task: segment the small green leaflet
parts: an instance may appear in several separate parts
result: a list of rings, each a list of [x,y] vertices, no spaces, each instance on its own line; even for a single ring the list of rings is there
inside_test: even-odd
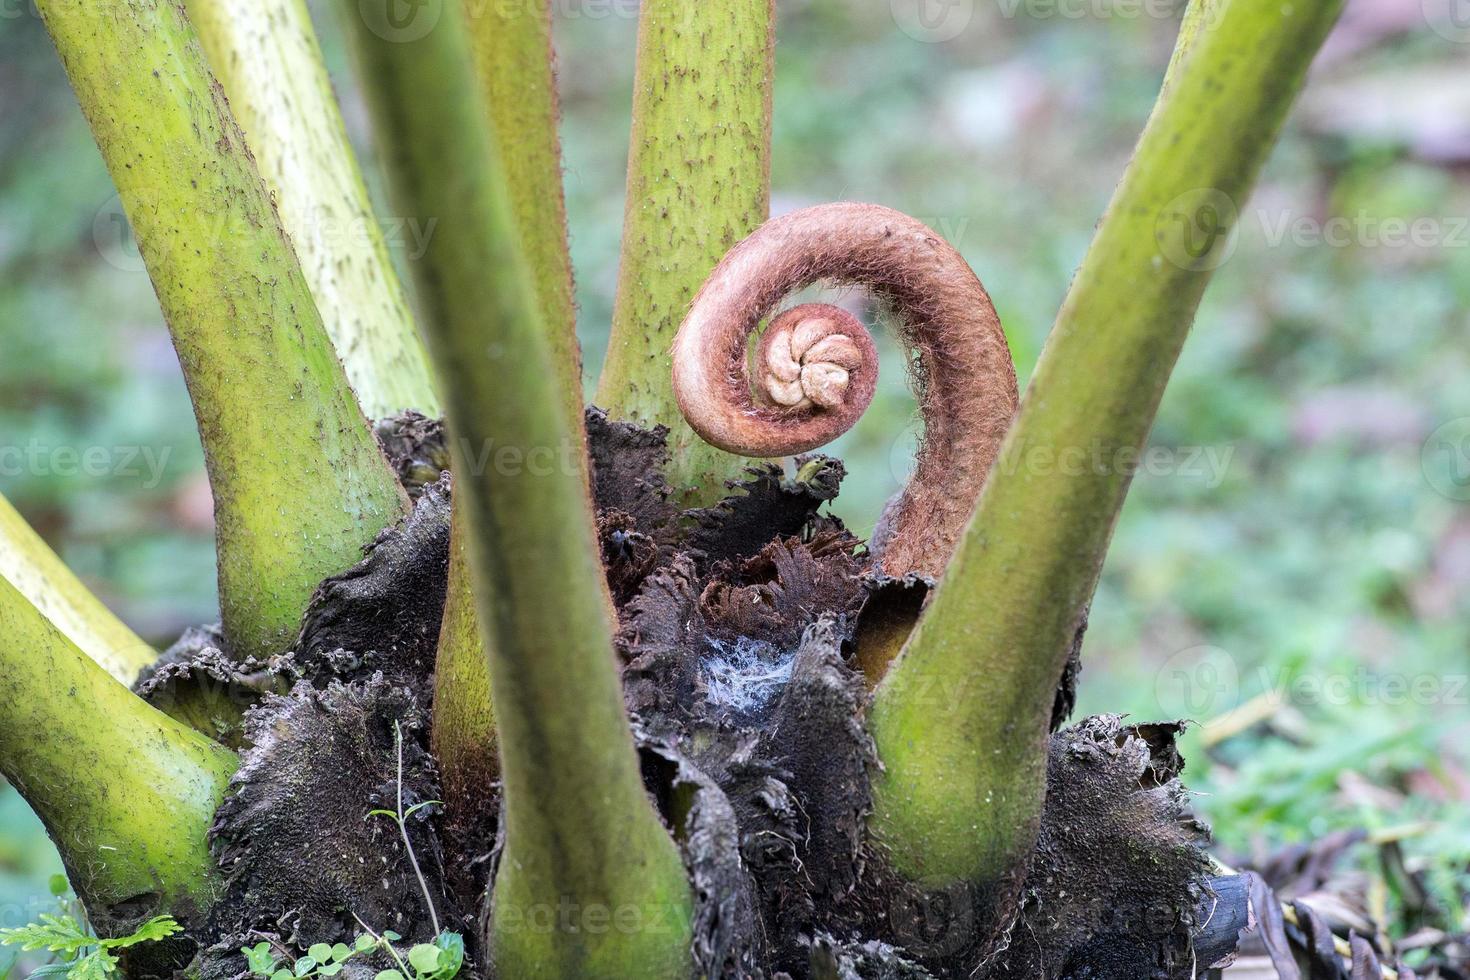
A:
[[[75,919],[42,913],[38,922],[15,928],[0,929],[0,945],[19,945],[23,951],[47,950],[52,952],[74,954],[84,948],[97,944],[97,939],[89,934]]]
[[[0,945],[17,945],[24,951],[44,950],[57,954],[63,962],[43,966],[31,972],[33,977],[65,976],[70,980],[110,980],[118,975],[118,959],[108,951],[165,939],[183,930],[171,916],[158,916],[146,922],[128,936],[105,938],[94,937],[84,924],[74,917],[40,914],[38,922],[17,928],[0,930]]]
[[[459,974],[465,958],[464,938],[457,933],[443,932],[430,944],[417,944],[410,949],[405,965],[391,945],[400,936],[390,930],[383,933],[381,939],[368,934],[356,936],[352,945],[317,943],[310,946],[307,953],[289,964],[283,964],[276,950],[267,941],[240,949],[250,973],[265,980],[308,980],[334,977],[341,973],[345,962],[357,956],[380,950],[391,956],[408,970],[411,964],[412,980],[451,980]],[[402,971],[390,969],[377,974],[385,980],[407,980]]]

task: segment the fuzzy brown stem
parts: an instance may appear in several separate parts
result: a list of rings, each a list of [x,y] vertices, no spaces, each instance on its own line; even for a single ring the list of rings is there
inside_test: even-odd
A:
[[[937,578],[943,571],[975,503],[1018,405],[1017,380],[1001,323],[982,284],[958,252],[920,221],[884,207],[858,203],[837,203],[807,208],[769,221],[725,255],[695,299],[674,343],[673,384],[682,413],[700,436],[723,450],[755,457],[781,456],[817,448],[849,429],[870,403],[877,380],[877,353],[866,330],[847,312],[822,304],[799,305],[776,318],[763,336],[753,379],[748,363],[748,337],[786,294],[820,281],[865,287],[897,311],[901,338],[917,355],[915,383],[926,426],[916,469],[894,512],[892,530],[880,556],[884,570],[893,576],[916,572]]]

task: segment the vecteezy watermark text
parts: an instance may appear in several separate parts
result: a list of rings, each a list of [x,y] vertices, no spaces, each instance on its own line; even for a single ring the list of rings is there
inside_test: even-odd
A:
[[[1342,670],[1297,666],[1263,665],[1244,675],[1271,705],[1304,708],[1330,706],[1401,707],[1463,707],[1470,704],[1470,674],[1381,670],[1365,665]],[[1155,695],[1159,708],[1168,716],[1205,720],[1235,709],[1242,701],[1243,675],[1233,655],[1217,646],[1201,645],[1178,651],[1162,664],[1155,677]]]
[[[69,477],[140,479],[142,489],[155,489],[160,485],[172,453],[172,446],[126,445],[93,445],[84,447],[68,444],[51,444],[33,439],[24,445],[0,445],[0,477]]]
[[[1040,476],[1058,475],[1066,477],[1122,475],[1132,477],[1141,473],[1156,477],[1174,477],[1198,481],[1209,489],[1215,489],[1223,483],[1235,453],[1235,445],[1170,447],[1154,446],[1141,449],[1131,446],[1111,446],[1095,441],[1087,446],[1032,446],[1005,454],[997,463],[997,468],[1008,473],[1025,472]]]
[[[379,235],[390,249],[401,252],[408,261],[417,261],[424,256],[438,225],[438,217],[426,218],[395,216],[379,220],[363,216],[339,218],[322,208],[303,216],[291,233],[298,244],[310,242],[329,247],[344,245],[366,248],[373,246]],[[99,255],[110,265],[125,272],[145,272],[146,267],[119,196],[114,195],[95,214],[92,227],[93,242]],[[242,241],[279,234],[273,225],[252,224],[239,209],[224,208],[207,216],[196,217],[193,237],[198,242]],[[146,212],[151,209],[147,202],[133,202],[134,208]]]
[[[1458,215],[1380,215],[1361,210],[1351,214],[1320,216],[1264,207],[1242,210],[1230,196],[1214,188],[1197,188],[1174,197],[1155,217],[1155,240],[1162,257],[1179,268],[1200,271],[1217,269],[1232,257],[1243,233],[1249,232],[1271,250],[1287,245],[1305,248],[1323,247],[1340,249],[1387,250],[1414,249],[1457,249],[1470,247],[1470,217]]]

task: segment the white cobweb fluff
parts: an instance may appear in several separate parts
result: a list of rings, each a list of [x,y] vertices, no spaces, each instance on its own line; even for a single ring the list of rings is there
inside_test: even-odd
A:
[[[710,652],[701,663],[701,677],[706,688],[705,697],[710,706],[745,715],[762,711],[790,680],[795,659],[795,650],[783,651],[769,642],[742,637],[731,643],[712,639],[708,641]]]

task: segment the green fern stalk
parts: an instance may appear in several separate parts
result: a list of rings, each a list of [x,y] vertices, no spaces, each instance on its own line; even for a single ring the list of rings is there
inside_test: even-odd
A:
[[[583,408],[581,354],[576,335],[576,315],[562,173],[562,156],[558,131],[559,103],[553,66],[551,3],[547,0],[528,0],[516,3],[468,4],[466,17],[478,81],[497,137],[506,191],[524,247],[534,295],[558,368],[566,372],[561,384],[572,412],[579,415]]]
[[[442,776],[444,796],[452,824],[469,825],[492,792],[499,773],[495,716],[487,657],[476,611],[465,542],[463,494],[454,496],[446,600],[435,661],[432,745]]]
[[[871,828],[901,872],[914,879],[992,881],[1009,874],[1032,848],[1045,787],[1046,738],[1053,696],[1082,612],[1089,601],[1131,476],[1127,463],[1144,445],[1163,391],[1238,207],[1243,204],[1317,49],[1339,13],[1340,0],[1282,4],[1273,0],[1223,0],[1215,27],[1195,34],[1141,140],[1064,303],[1010,435],[942,584],[912,637],[876,692],[868,719],[886,769],[878,779]],[[1071,475],[1043,463],[1077,450],[1112,462]]]
[[[673,396],[669,350],[691,299],[723,255],[767,219],[769,208],[771,111],[774,38],[773,0],[645,0],[641,6],[621,263],[611,335],[594,402],[616,417],[670,426],[670,480],[687,504],[710,504],[725,494],[725,481],[739,476],[749,462],[704,443],[684,421]]]
[[[221,604],[225,633],[236,656],[277,654],[290,643],[311,593],[321,580],[352,565],[379,531],[405,511],[407,501],[367,427],[273,206],[218,84],[211,78],[183,7],[169,0],[39,0],[38,4],[120,195],[170,328],[195,408],[215,503]]]
[[[6,680],[0,687],[0,770],[41,818],[60,853],[72,883],[100,931],[112,925],[112,910],[124,906],[129,917],[163,911],[194,922],[213,902],[219,883],[206,835],[238,762],[232,752],[148,706],[93,661],[7,578],[0,578],[0,669]]]
[[[493,689],[505,801],[506,839],[493,894],[488,947],[500,975],[523,977],[688,977],[691,898],[681,859],[642,785],[612,649],[610,609],[591,514],[579,417],[572,416],[561,382],[568,366],[557,362],[539,311],[487,115],[475,89],[469,47],[458,8],[448,7],[433,29],[419,39],[388,41],[364,23],[356,0],[342,0],[382,144],[391,148],[389,174],[400,208],[441,218],[424,264],[438,288],[423,296],[430,348],[445,390],[467,552]],[[577,915],[637,916],[637,929],[591,929]],[[555,928],[538,928],[547,909],[558,910]],[[571,908],[574,921],[562,922],[560,910]]]
[[[121,683],[130,685],[141,670],[156,660],[156,651],[106,608],[98,598],[80,581],[5,499],[0,496],[0,575],[31,602],[77,647]]]
[[[571,417],[579,417],[583,406],[580,350],[576,336],[576,316],[561,170],[561,150],[557,127],[559,108],[553,68],[550,3],[492,4],[465,11],[476,75],[493,131],[502,135],[496,142],[505,188],[526,255],[535,303],[549,340],[554,365],[565,374],[558,381]],[[486,658],[475,613],[464,543],[462,504],[456,501],[447,600],[436,665],[434,743],[451,812],[466,812],[483,800],[498,773],[493,710]]]
[[[410,408],[437,417],[441,409],[430,379],[427,357],[371,203],[327,75],[305,0],[187,0],[187,11],[198,32],[211,68],[223,86],[255,160],[272,194],[328,333],[365,414],[375,419]]]

